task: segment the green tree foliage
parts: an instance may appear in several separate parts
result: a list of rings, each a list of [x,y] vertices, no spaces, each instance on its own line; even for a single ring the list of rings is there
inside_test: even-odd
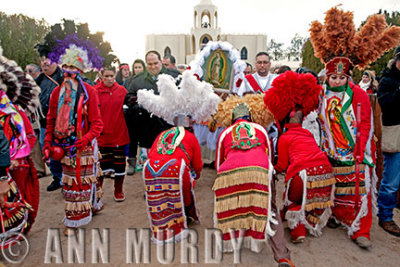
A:
[[[42,41],[49,28],[47,24],[44,20],[37,20],[21,14],[8,15],[0,11],[0,44],[3,49],[3,55],[10,59],[15,60],[20,67],[25,68],[26,64],[32,63],[39,64],[39,58],[34,46],[38,43]]]
[[[294,37],[292,38],[290,46],[286,49],[285,53],[288,60],[289,61],[293,60],[298,61],[301,59],[302,52],[302,48],[305,41],[305,39],[300,36],[296,33]]]
[[[283,43],[279,43],[277,42],[273,39],[271,39],[269,44],[267,47],[267,52],[272,56],[273,60],[278,60],[283,57],[284,52],[282,46],[283,48]]]
[[[321,63],[320,59],[314,56],[314,50],[310,40],[308,39],[304,44],[302,50],[302,62],[301,66],[303,67],[307,67],[308,69],[313,70],[317,73],[324,68],[324,64]]]

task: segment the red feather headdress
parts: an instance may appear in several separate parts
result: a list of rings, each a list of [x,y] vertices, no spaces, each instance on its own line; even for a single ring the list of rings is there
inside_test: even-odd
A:
[[[296,110],[296,111],[301,110],[305,117],[312,111],[318,107],[319,100],[318,97],[322,89],[322,86],[318,84],[316,79],[311,73],[299,74],[292,71],[288,71],[278,76],[273,82],[272,87],[265,93],[264,100],[265,107],[272,112],[276,121],[282,121],[291,111]]]

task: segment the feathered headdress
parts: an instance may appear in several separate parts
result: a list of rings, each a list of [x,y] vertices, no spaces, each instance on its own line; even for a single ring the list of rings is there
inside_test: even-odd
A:
[[[305,117],[312,111],[318,107],[319,100],[318,97],[322,89],[322,86],[318,84],[316,78],[310,73],[300,74],[292,71],[288,71],[275,78],[270,89],[265,93],[264,102],[266,108],[271,111],[276,121],[281,121],[292,111],[296,111],[301,110]]]
[[[201,122],[208,120],[211,115],[216,111],[220,99],[213,91],[212,85],[206,82],[201,82],[195,77],[191,71],[185,71],[182,76],[182,79],[179,88],[176,86],[174,78],[168,75],[162,74],[158,76],[157,86],[160,93],[159,95],[155,95],[153,90],[140,89],[137,94],[139,105],[143,106],[146,110],[155,115],[162,118],[170,124],[174,124],[174,118],[180,115],[190,116],[194,121]]]
[[[363,69],[373,62],[385,52],[398,45],[400,41],[400,27],[396,26],[389,27],[386,22],[384,15],[375,14],[369,17],[366,23],[356,32],[353,20],[353,13],[348,11],[343,11],[335,6],[326,12],[325,25],[317,21],[312,22],[310,30],[310,40],[314,48],[316,57],[320,58],[322,62],[326,64],[327,75],[332,73],[348,75],[353,66],[358,66],[358,68]]]
[[[48,54],[48,58],[52,61],[60,65],[71,65],[76,67],[82,71],[92,70],[93,69],[99,71],[103,68],[103,57],[101,57],[99,50],[95,46],[92,41],[88,40],[80,40],[76,34],[71,34],[66,36],[64,40],[59,40],[53,50]]]
[[[73,65],[84,71],[93,69],[95,70],[99,70],[103,68],[103,66],[110,66],[116,57],[111,54],[112,50],[110,44],[107,42],[103,41],[103,33],[99,32],[91,35],[87,23],[75,25],[74,21],[70,20],[64,20],[63,24],[56,24],[51,26],[51,30],[45,37],[43,43],[36,46],[40,55],[48,58],[53,62],[60,64],[65,63],[69,65]]]
[[[0,46],[0,89],[6,92],[7,95],[11,102],[15,104],[19,104],[26,112],[28,116],[35,111],[35,110],[39,105],[39,99],[40,87],[38,86],[30,75],[26,75],[22,69],[17,65],[15,61],[10,60],[3,56],[2,52],[4,52]]]
[[[274,120],[273,115],[269,110],[264,108],[263,102],[264,94],[248,94],[243,97],[241,97],[234,95],[230,95],[226,100],[222,102],[218,105],[218,109],[216,113],[213,118],[217,123],[222,125],[228,128],[233,122],[233,109],[241,103],[245,103],[250,109],[250,115],[252,121],[261,125],[265,127],[269,126]]]

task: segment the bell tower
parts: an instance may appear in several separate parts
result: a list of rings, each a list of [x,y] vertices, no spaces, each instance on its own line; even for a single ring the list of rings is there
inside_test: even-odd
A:
[[[220,34],[221,30],[218,26],[218,11],[216,6],[209,0],[201,0],[199,4],[194,7],[194,24],[191,30],[191,41],[192,53],[195,54],[201,49],[202,45],[206,45],[208,41],[220,41]]]

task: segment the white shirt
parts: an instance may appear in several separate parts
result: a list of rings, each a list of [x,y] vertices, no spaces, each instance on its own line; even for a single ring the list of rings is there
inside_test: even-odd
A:
[[[253,76],[263,92],[265,92],[271,87],[273,80],[279,75],[275,74],[268,73],[268,75],[263,77],[259,75],[257,74],[259,73],[255,73],[251,75]],[[241,97],[246,93],[255,93],[255,91],[252,87],[247,79],[245,78],[242,83],[238,91],[238,95]]]

